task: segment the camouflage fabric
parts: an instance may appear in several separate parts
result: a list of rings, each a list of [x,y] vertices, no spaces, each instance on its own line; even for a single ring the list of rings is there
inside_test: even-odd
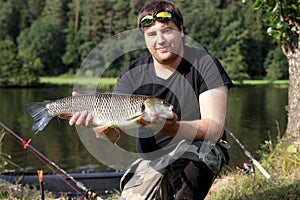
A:
[[[129,200],[158,199],[159,194],[159,190],[163,177],[163,172],[154,170],[153,168],[148,165],[150,161],[142,159],[138,159],[137,161],[133,163],[129,169],[127,170],[122,178],[121,182],[121,186],[120,186],[122,191],[121,198],[119,199],[126,200],[124,199]],[[132,172],[133,169],[135,169],[135,172]]]
[[[134,200],[152,199],[161,200],[171,199],[175,195],[167,193],[172,190],[171,185],[170,173],[168,169],[168,166],[177,159],[182,158],[205,163],[215,176],[217,176],[226,160],[224,155],[219,146],[209,141],[201,142],[203,141],[190,142],[183,140],[178,143],[178,144],[174,150],[169,153],[164,155],[158,159],[152,161],[139,158],[131,165],[122,178],[120,186],[122,192],[121,199]]]
[[[220,145],[225,146],[219,142],[218,145],[208,140],[206,141],[196,141],[190,142],[192,141],[181,140],[178,144],[175,149],[174,149],[169,153],[162,156],[158,159],[149,162],[149,164],[153,169],[159,170],[165,168],[176,160],[180,158],[187,159],[198,162],[204,162],[210,169],[214,174],[218,174],[223,164],[227,162],[224,154],[220,148],[219,144]],[[230,148],[230,146],[227,146],[226,149]]]

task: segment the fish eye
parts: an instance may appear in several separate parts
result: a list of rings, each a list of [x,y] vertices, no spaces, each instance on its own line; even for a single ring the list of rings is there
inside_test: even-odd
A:
[[[145,106],[146,105],[142,104],[141,109],[142,112],[146,111],[145,110]]]

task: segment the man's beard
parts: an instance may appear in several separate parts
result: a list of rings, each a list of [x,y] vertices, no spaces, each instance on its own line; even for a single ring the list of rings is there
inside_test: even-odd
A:
[[[152,53],[152,55],[155,59],[158,62],[165,65],[172,63],[181,56],[182,49],[180,48],[176,49],[169,49],[172,50],[165,53],[160,53],[159,50],[154,49],[154,53]]]

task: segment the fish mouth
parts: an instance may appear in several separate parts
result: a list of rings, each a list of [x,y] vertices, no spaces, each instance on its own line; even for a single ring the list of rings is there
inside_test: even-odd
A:
[[[174,117],[173,110],[173,106],[171,106],[173,105],[169,106],[169,112],[168,115],[169,113],[168,119],[173,119]]]

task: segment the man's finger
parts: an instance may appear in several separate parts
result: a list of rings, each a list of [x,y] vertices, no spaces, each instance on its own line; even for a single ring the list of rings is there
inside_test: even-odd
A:
[[[85,120],[88,114],[87,111],[85,111],[81,113],[79,117],[76,121],[75,123],[76,125],[80,125],[85,124]]]
[[[78,112],[77,112],[73,113],[73,114],[69,121],[69,125],[71,126],[75,125],[76,120],[77,120],[80,115],[80,113]]]
[[[89,127],[93,124],[91,124],[93,117],[94,116],[90,113],[88,113],[88,114],[85,121],[85,125],[88,127]]]
[[[78,96],[80,94],[78,92],[74,91],[72,92],[72,96]]]

